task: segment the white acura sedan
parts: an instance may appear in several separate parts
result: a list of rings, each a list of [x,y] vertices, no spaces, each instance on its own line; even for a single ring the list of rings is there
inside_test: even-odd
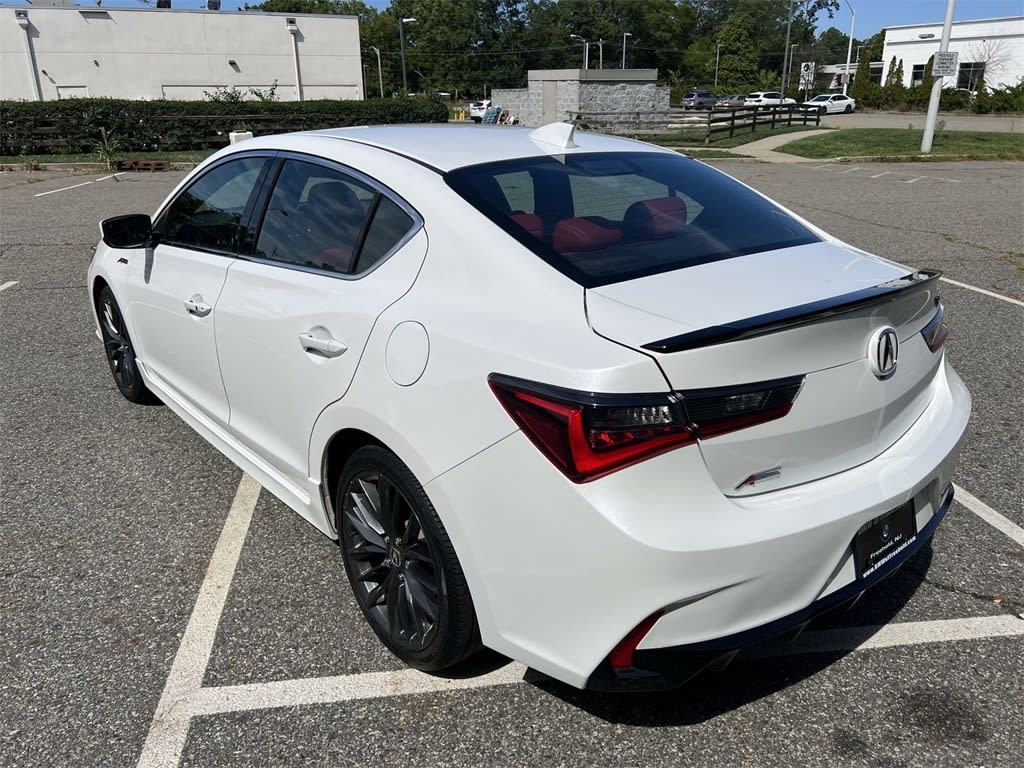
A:
[[[970,411],[970,395],[943,355],[946,330],[937,273],[911,269],[851,247],[721,172],[672,151],[553,124],[536,130],[446,126],[369,127],[255,138],[220,151],[190,173],[155,212],[107,219],[88,276],[89,296],[116,385],[131,402],[158,398],[216,447],[340,546],[340,557],[365,618],[387,648],[416,669],[441,670],[487,646],[574,686],[611,689],[678,685],[706,665],[722,665],[747,644],[803,624],[881,580],[927,543],[952,502],[951,478]]]

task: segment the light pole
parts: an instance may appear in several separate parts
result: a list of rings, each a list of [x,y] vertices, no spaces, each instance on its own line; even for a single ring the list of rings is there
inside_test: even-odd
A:
[[[380,93],[380,97],[383,98],[384,96],[382,74],[380,51],[376,46],[370,46],[370,49],[374,51],[377,58]]]
[[[849,0],[845,0],[846,4],[849,8],[852,16],[849,37],[845,76],[843,83],[843,95],[847,95],[850,77],[850,67],[854,32],[856,13]]]
[[[723,44],[716,44],[716,61],[715,72],[714,87],[717,91],[718,83],[719,68],[720,56],[720,50]]]
[[[603,38],[596,42],[599,47],[599,69],[603,69]]]
[[[784,69],[784,73],[783,96],[785,96],[785,92],[788,86],[792,64],[793,49],[799,44],[793,43],[788,46],[785,58],[788,63]]]
[[[934,77],[920,150],[925,154],[931,153],[939,106],[940,96],[943,84],[943,76]],[[951,29],[956,0],[948,0],[939,51],[943,53],[948,52],[951,33]]]
[[[626,67],[626,42],[627,38],[632,37],[632,33],[626,32],[623,33],[622,54],[622,63],[621,68],[624,70]]]
[[[589,42],[577,34],[570,34],[569,38],[579,41],[583,44],[584,53],[583,64],[583,69],[589,69]]]
[[[400,45],[403,85],[403,95],[408,95],[407,70],[404,35],[404,23],[416,23],[415,17],[399,17]]]

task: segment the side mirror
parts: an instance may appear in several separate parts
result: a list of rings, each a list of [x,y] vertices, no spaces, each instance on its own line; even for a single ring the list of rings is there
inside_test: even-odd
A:
[[[103,242],[111,248],[120,249],[139,248],[155,244],[150,216],[146,214],[129,214],[106,219],[99,223]]]

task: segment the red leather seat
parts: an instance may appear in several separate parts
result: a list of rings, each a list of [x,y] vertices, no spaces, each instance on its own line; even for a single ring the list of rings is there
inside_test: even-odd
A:
[[[667,197],[645,200],[636,202],[627,209],[623,222],[623,229],[628,240],[648,240],[669,237],[683,230],[687,223],[687,208],[684,200],[677,197]]]
[[[555,226],[552,239],[552,248],[559,253],[575,253],[599,249],[613,244],[622,239],[622,232],[617,229],[609,228],[583,218],[574,217],[559,221]]]

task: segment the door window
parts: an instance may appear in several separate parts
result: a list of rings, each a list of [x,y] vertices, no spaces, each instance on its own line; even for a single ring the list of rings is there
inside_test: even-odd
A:
[[[414,221],[401,207],[362,181],[333,168],[297,160],[286,160],[271,195],[256,246],[256,257],[297,266],[325,270],[348,275],[365,271],[390,254],[412,228]]]
[[[256,186],[266,158],[246,157],[224,163],[205,174],[178,196],[163,215],[158,227],[162,234],[162,242],[206,250],[233,252],[238,249],[240,233],[243,217],[256,191]]]

